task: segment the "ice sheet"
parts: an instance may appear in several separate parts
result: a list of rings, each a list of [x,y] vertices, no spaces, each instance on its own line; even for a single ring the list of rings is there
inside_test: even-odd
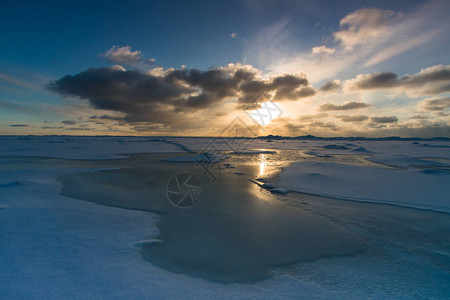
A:
[[[78,159],[103,159],[124,158],[121,154],[134,153],[165,152],[185,152],[185,150],[176,145],[167,142],[163,139],[132,137],[83,137],[61,136],[0,136],[0,155],[5,156],[23,156],[46,157],[52,157]]]
[[[352,200],[386,203],[413,207],[418,208],[450,212],[450,172],[436,169],[432,172],[415,168],[399,170],[365,167],[342,164],[331,162],[297,162],[286,168],[280,175],[279,186],[290,190]]]
[[[404,255],[404,245],[394,248],[396,219],[392,219],[393,225],[387,228],[376,228],[372,223],[364,224],[365,219],[379,217],[368,208],[368,216],[361,216],[361,220],[347,218],[350,228],[356,227],[357,231],[374,230],[373,238],[379,238],[377,247],[386,251],[389,258],[356,257],[327,259],[298,266],[279,272],[271,279],[253,284],[219,284],[172,273],[153,266],[142,259],[139,246],[146,242],[157,242],[157,215],[149,213],[102,206],[59,196],[61,185],[54,180],[57,176],[82,170],[76,169],[27,169],[22,166],[16,171],[11,164],[11,169],[1,168],[0,176],[0,294],[3,299],[18,299],[68,298],[75,299],[97,298],[176,299],[183,298],[258,299],[315,298],[319,299],[404,298],[424,297],[448,293],[448,271],[437,269],[422,255]],[[315,166],[313,162],[295,163],[280,175],[291,189],[302,190],[308,186],[314,194],[324,193],[336,196],[338,192],[358,200],[393,203],[402,205],[448,211],[449,179],[448,172],[436,170],[447,164],[426,158],[450,159],[449,143],[433,141],[414,144],[409,141],[351,141],[352,147],[349,142],[311,141],[282,141],[248,140],[248,149],[286,149],[321,152],[326,150],[331,155],[355,154],[352,150],[362,146],[369,151],[372,160],[404,168],[399,170],[384,170],[322,162]],[[0,138],[0,156],[47,156],[73,158],[109,158],[120,154],[144,152],[187,152],[174,144],[153,141],[149,138],[120,137],[1,137]],[[422,222],[415,217],[404,221],[417,227],[415,233],[422,233],[429,240],[442,240],[448,232],[448,227],[432,230],[427,227],[443,224],[430,222],[432,215]],[[433,254],[437,266],[448,265],[448,250],[438,251],[424,242],[411,244],[410,248]],[[207,138],[165,138],[195,151],[202,151],[212,140]],[[400,275],[419,269],[420,282],[411,282]],[[322,149],[328,144],[343,144],[351,149],[345,150]],[[340,204],[327,204],[326,208],[333,213]],[[366,198],[363,192],[366,187],[375,197]],[[404,270],[396,277],[388,276],[394,270]],[[385,242],[387,233],[392,233],[391,244]],[[227,144],[223,142],[220,149],[229,151]],[[277,183],[275,189],[287,188]],[[411,267],[402,269],[405,262]],[[412,291],[413,284],[419,293]],[[381,193],[377,186],[388,193]],[[426,168],[419,170],[415,165]]]
[[[103,206],[59,196],[60,184],[53,179],[63,174],[81,171],[76,169],[35,170],[5,171],[0,172],[0,182],[19,181],[20,185],[0,188],[0,202],[3,208],[0,212],[0,294],[2,299],[122,299],[126,298],[141,299],[207,299],[212,297],[216,299],[280,299],[306,297],[325,299],[332,299],[340,295],[344,298],[361,297],[361,292],[337,292],[322,288],[313,283],[300,280],[288,275],[278,275],[266,281],[251,285],[245,284],[217,284],[166,271],[153,266],[141,258],[140,247],[143,241],[154,241],[157,231],[158,216],[150,213]]]
[[[211,164],[217,163],[228,158],[228,156],[222,154],[218,154],[210,153],[205,152],[197,155],[183,156],[178,156],[162,159],[163,161],[170,162],[194,162],[213,163]]]

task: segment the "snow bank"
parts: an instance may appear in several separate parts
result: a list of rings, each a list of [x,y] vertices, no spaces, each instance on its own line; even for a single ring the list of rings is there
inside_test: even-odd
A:
[[[399,155],[385,154],[378,154],[371,157],[367,160],[374,162],[388,165],[398,167],[404,168],[416,166],[426,166],[445,167],[447,164],[437,162],[424,158],[418,158],[407,155],[397,154]]]
[[[277,185],[290,190],[351,200],[386,203],[425,209],[431,209],[441,211],[450,212],[450,172],[425,172],[419,169],[396,170],[365,167],[341,164],[330,162],[297,162],[286,168],[280,175],[280,181]]]
[[[346,150],[350,149],[349,147],[341,145],[331,144],[329,145],[327,145],[322,148],[327,149],[342,150]]]

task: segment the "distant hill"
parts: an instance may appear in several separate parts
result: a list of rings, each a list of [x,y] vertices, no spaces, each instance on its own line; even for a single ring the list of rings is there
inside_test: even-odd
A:
[[[294,137],[287,137],[276,135],[269,135],[265,136],[261,136],[257,139],[281,140],[315,140],[338,141],[342,140],[349,141],[406,141],[450,141],[450,138],[443,137],[425,138],[412,137],[410,138],[404,138],[396,136],[388,137],[371,138],[365,137],[319,137],[311,135],[300,136]]]

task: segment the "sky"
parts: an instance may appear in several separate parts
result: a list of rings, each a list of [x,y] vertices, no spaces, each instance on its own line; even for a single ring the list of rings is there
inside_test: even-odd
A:
[[[225,1],[109,1],[3,1],[0,6],[0,135],[137,135],[160,136],[220,136],[230,128],[238,128],[241,135],[330,136],[400,137],[450,137],[450,1],[292,1],[253,0]]]

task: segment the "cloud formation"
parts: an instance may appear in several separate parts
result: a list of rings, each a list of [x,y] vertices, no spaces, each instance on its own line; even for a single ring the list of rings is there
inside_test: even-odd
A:
[[[341,84],[340,80],[335,80],[325,83],[319,90],[322,92],[332,92],[336,91],[340,89]]]
[[[327,47],[323,45],[321,46],[317,46],[312,48],[312,54],[317,54],[321,55],[326,54],[332,54],[334,53],[336,49]]]
[[[361,122],[365,121],[369,119],[369,117],[365,115],[340,115],[335,117],[337,118],[344,122]]]
[[[337,105],[330,103],[326,103],[319,106],[319,110],[322,111],[334,111],[351,110],[356,109],[369,107],[370,105],[363,102],[348,102],[341,105]]]
[[[364,90],[397,89],[411,94],[426,95],[438,94],[450,91],[450,65],[438,65],[422,69],[420,72],[413,75],[405,75],[399,78],[394,72],[378,72],[369,74],[357,75],[357,77],[351,80],[346,81],[345,85],[347,90],[353,91]]]
[[[73,120],[65,120],[60,123],[62,123],[66,125],[74,125],[78,124],[78,122]]]
[[[384,116],[380,117],[372,117],[371,120],[373,123],[382,124],[390,123],[394,123],[398,122],[398,118],[395,116]]]
[[[330,48],[323,45],[321,46],[317,46],[312,48],[312,55],[318,56],[319,58],[318,64],[319,64],[325,61],[328,56],[333,54],[336,50],[335,48]]]
[[[295,32],[291,31],[286,26],[276,35],[284,38],[272,47],[264,44],[258,45],[260,52],[265,54],[259,61],[258,65],[263,66],[274,74],[295,72],[298,66],[302,66],[302,72],[305,72],[312,83],[333,79],[342,74],[346,74],[350,72],[363,73],[367,72],[365,68],[379,64],[398,56],[400,63],[408,63],[409,57],[399,57],[400,54],[411,51],[417,55],[426,56],[437,49],[445,50],[445,46],[448,41],[448,35],[446,30],[450,25],[450,2],[443,0],[430,0],[404,12],[396,12],[373,8],[365,8],[349,13],[340,20],[341,28],[332,34],[332,38],[328,38],[329,44],[313,47],[315,54],[309,49],[298,53],[282,47],[296,41],[301,44]],[[317,55],[327,48],[336,50],[331,54]],[[259,57],[258,52],[254,51],[252,57]],[[396,66],[396,61],[392,60],[392,66]],[[331,43],[333,38],[337,43]],[[285,51],[276,51],[280,49]]]
[[[316,120],[325,118],[329,115],[326,113],[319,113],[315,114],[303,114],[298,117],[298,120],[301,122],[316,121]]]
[[[439,98],[431,98],[425,99],[420,102],[420,108],[421,108],[427,111],[443,111],[450,108],[450,97],[443,97]]]
[[[27,127],[30,125],[26,124],[12,124],[8,126],[12,127]]]
[[[143,57],[141,51],[135,50],[137,51],[132,51],[130,46],[118,47],[120,46],[113,46],[113,47],[104,53],[104,57],[110,60],[111,61],[116,63],[128,65],[129,64],[133,64],[137,63],[141,61]]]
[[[448,1],[442,0],[430,0],[423,3],[411,11],[404,13],[398,13],[396,17],[389,24],[386,31],[382,35],[377,37],[368,47],[375,48],[376,52],[366,61],[365,66],[372,66],[397,56],[403,53],[419,48],[424,45],[428,46],[427,53],[430,45],[438,44],[443,40],[447,40],[447,29],[450,24],[450,19],[446,17],[450,14],[450,5]],[[378,43],[378,47],[373,46]]]
[[[352,50],[355,46],[366,43],[370,40],[378,37],[387,33],[394,22],[399,15],[390,10],[382,10],[375,8],[365,8],[354,11],[346,16],[340,21],[340,26],[344,28],[334,34],[334,39],[342,43],[346,50]]]
[[[267,101],[292,101],[313,96],[317,92],[309,83],[305,75],[295,75],[287,74],[267,79],[262,79],[258,71],[249,65],[230,64],[226,66],[204,71],[189,68],[160,70],[156,73],[122,69],[117,67],[103,68],[93,68],[75,75],[68,75],[51,83],[48,89],[59,94],[87,99],[94,108],[119,112],[125,114],[124,120],[128,122],[151,122],[163,124],[170,124],[176,122],[182,122],[184,115],[209,108],[213,108],[216,104],[235,99],[239,109],[254,109],[259,108],[260,104]]]
[[[46,130],[53,129],[64,129],[64,126],[44,126],[40,128]]]
[[[141,51],[135,50],[137,51],[132,51],[130,46],[118,47],[120,46],[113,46],[112,48],[105,52],[102,56],[115,63],[121,64],[123,65],[136,67],[142,64],[145,65],[149,65],[154,63],[154,59],[145,60],[143,55]],[[120,67],[122,66],[117,66]]]

